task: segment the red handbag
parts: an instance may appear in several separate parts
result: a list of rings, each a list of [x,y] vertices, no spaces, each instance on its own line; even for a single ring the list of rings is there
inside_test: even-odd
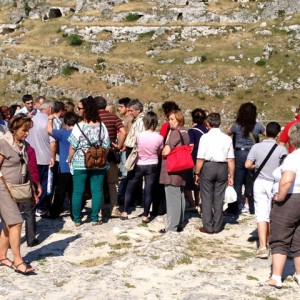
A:
[[[175,147],[175,148],[171,151],[167,157],[166,166],[168,173],[170,173],[182,171],[193,168],[194,164],[191,153],[192,149],[192,146],[186,145],[184,145],[184,141],[182,136],[179,130],[178,131],[180,135],[181,143],[183,145]]]

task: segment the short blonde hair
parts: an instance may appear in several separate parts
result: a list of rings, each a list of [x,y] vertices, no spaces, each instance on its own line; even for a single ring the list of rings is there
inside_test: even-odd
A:
[[[288,134],[290,140],[290,144],[296,149],[299,149],[300,147],[300,123],[296,123],[289,129]]]

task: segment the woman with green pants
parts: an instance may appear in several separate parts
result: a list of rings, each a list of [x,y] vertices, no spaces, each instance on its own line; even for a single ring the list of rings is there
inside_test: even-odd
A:
[[[98,145],[106,149],[106,156],[110,145],[110,142],[107,129],[100,119],[96,102],[93,97],[89,97],[80,100],[77,107],[79,115],[82,119],[82,121],[75,125],[68,139],[70,143],[69,157],[68,159],[73,177],[73,185],[72,208],[75,226],[77,227],[81,225],[81,217],[82,200],[85,188],[85,184],[88,179],[90,180],[92,199],[92,206],[91,219],[92,225],[101,225],[102,223],[98,215],[101,209],[103,181],[107,167],[107,163],[103,168],[86,168],[84,154],[89,149],[90,145]]]

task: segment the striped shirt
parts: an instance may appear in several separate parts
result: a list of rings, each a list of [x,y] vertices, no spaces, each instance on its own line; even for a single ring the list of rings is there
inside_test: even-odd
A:
[[[109,112],[104,109],[100,109],[99,113],[101,120],[105,125],[108,131],[110,141],[115,143],[117,139],[117,134],[120,128],[124,127],[124,126],[120,118],[116,116],[116,115]]]

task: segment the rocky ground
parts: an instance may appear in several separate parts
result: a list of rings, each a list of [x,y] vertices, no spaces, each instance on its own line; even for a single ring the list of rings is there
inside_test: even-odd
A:
[[[113,218],[100,226],[92,227],[85,215],[85,223],[76,229],[67,214],[59,220],[38,219],[38,238],[43,242],[35,248],[28,248],[25,243],[21,244],[24,257],[36,268],[37,276],[22,276],[5,267],[0,268],[0,289],[1,299],[101,299],[187,299],[297,299],[299,295],[299,288],[291,277],[294,271],[293,262],[289,259],[285,270],[283,288],[279,290],[261,285],[270,275],[271,259],[267,260],[255,259],[256,241],[255,220],[253,216],[243,215],[237,219],[226,217],[224,231],[216,235],[207,235],[199,232],[198,227],[202,224],[199,214],[186,213],[186,225],[182,233],[159,234],[158,230],[164,227],[165,216],[158,216],[149,225],[142,224],[139,215],[143,211],[139,208],[130,215],[128,222]]]

